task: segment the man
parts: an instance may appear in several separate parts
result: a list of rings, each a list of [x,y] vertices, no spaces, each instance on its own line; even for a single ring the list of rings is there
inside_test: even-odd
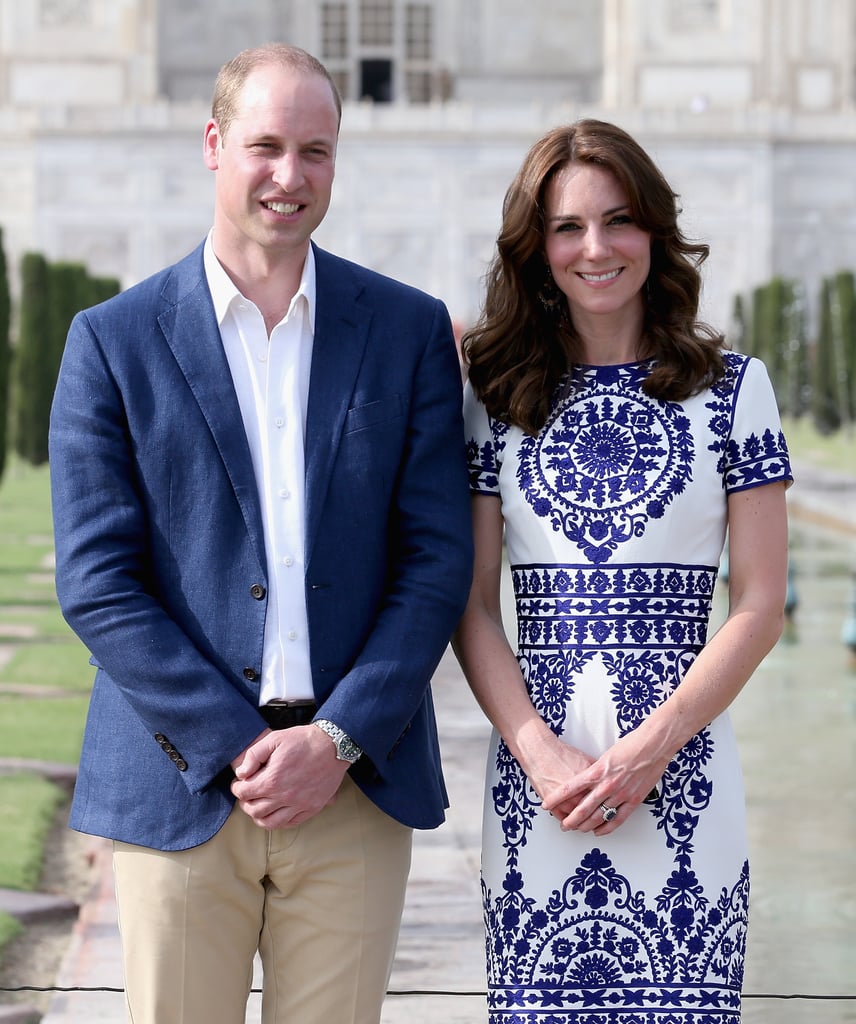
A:
[[[446,804],[429,683],[468,594],[472,558],[460,407],[460,376],[448,313],[439,301],[319,250],[310,240],[330,201],[341,107],[327,70],[303,50],[275,45],[242,53],[221,70],[204,136],[204,160],[215,176],[215,217],[210,235],[194,254],[108,302],[77,315],[70,329],[52,413],[51,452],[58,591],[64,615],[89,649],[97,669],[71,817],[72,828],[112,838],[129,1013],[136,1024],[235,1024],[243,1020],[257,948],[264,967],[263,1021],[299,1024],[377,1023],[394,952],[410,859],[412,829],[438,826]]]

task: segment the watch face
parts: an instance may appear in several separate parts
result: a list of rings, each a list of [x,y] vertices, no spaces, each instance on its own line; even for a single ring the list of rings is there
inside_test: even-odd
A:
[[[338,748],[339,757],[353,764],[361,755],[362,751],[353,740],[345,736],[339,741]]]
[[[362,749],[340,728],[328,720],[319,719],[313,723],[328,735],[333,741],[336,747],[336,757],[351,764],[356,762],[362,754]]]

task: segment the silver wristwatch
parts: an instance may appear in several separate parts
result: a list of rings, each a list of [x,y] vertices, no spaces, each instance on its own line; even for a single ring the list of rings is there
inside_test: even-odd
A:
[[[362,755],[362,749],[339,727],[329,720],[317,719],[312,723],[328,735],[334,741],[337,759],[353,765]]]

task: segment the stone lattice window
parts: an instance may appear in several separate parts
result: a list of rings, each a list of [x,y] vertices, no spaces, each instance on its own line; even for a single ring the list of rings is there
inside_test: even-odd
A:
[[[360,42],[363,46],[376,47],[383,47],[392,46],[394,42],[394,7],[393,0],[364,0],[359,4]]]
[[[408,0],[339,0],[320,3],[321,57],[337,84],[344,100],[369,100],[375,102],[397,102],[426,103],[438,98],[434,35],[434,0],[419,3]]]
[[[342,59],[347,57],[349,48],[348,25],[348,3],[337,2],[335,3],[323,3],[321,8],[322,24],[322,45],[323,57],[327,61]]]

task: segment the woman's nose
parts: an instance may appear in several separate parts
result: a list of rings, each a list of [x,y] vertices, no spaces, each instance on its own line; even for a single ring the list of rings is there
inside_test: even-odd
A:
[[[609,251],[610,247],[608,238],[604,230],[599,226],[595,226],[587,229],[584,241],[585,254],[591,258],[600,257]]]

